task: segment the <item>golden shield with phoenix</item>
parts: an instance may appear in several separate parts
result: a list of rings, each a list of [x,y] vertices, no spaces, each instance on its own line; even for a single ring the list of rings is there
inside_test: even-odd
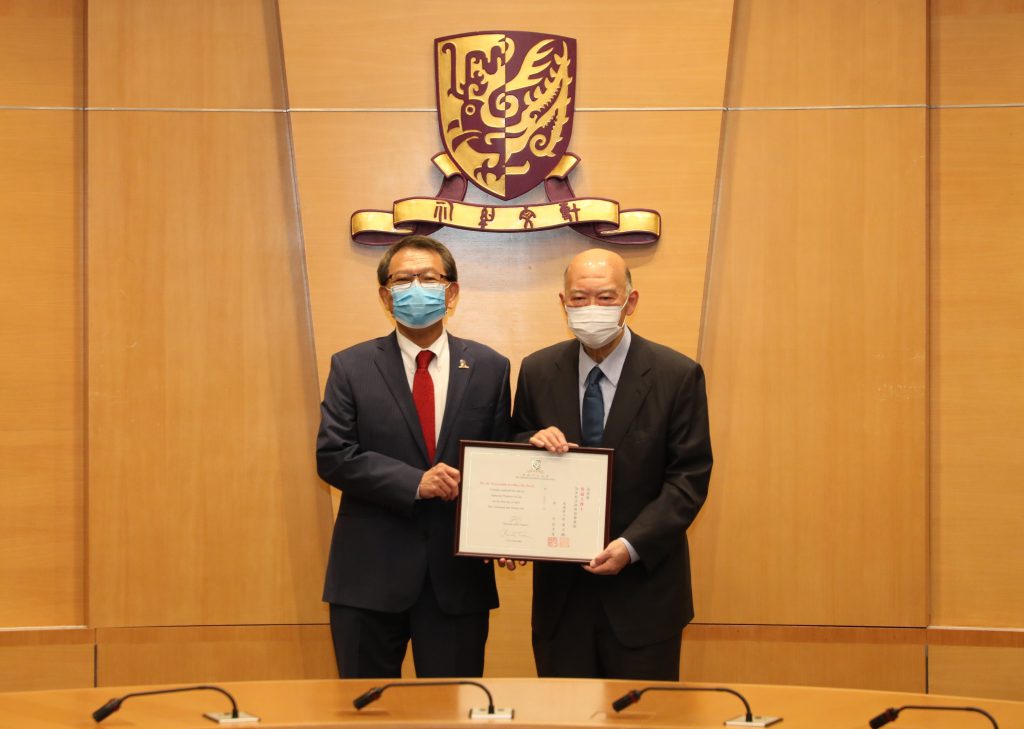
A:
[[[541,183],[567,150],[572,128],[576,71],[576,40],[548,34],[512,31],[468,33],[435,39],[436,80],[440,131],[446,150],[462,172],[481,189],[504,200],[513,199]]]

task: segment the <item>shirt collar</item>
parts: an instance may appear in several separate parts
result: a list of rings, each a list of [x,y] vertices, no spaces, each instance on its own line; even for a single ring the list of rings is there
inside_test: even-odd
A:
[[[631,330],[626,326],[621,340],[612,352],[599,364],[592,359],[581,344],[579,350],[579,378],[580,386],[583,387],[587,377],[595,365],[599,367],[602,373],[614,388],[617,388],[618,383],[631,342]]]
[[[440,361],[442,357],[447,351],[448,339],[446,331],[442,329],[441,335],[431,344],[428,347],[422,348],[418,345],[406,337],[396,329],[397,342],[401,352],[409,359],[415,362],[417,354],[424,349],[432,351],[435,356],[435,360]]]

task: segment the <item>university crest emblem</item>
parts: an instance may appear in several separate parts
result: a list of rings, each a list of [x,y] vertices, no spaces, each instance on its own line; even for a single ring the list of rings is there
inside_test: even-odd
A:
[[[542,183],[568,148],[572,128],[575,84],[576,48],[575,39],[524,32],[476,33],[445,37],[435,40],[435,58],[438,113],[442,140],[449,155],[469,180],[485,191],[504,200],[515,198]]]
[[[357,210],[351,217],[351,234],[356,243],[386,246],[408,234],[428,235],[445,226],[489,232],[521,232],[566,226],[597,240],[622,244],[651,244],[660,237],[660,216],[656,211],[643,209],[622,210],[616,200],[575,196],[567,177],[581,159],[568,151],[576,102],[577,55],[575,39],[549,34],[514,31],[468,33],[437,38],[434,44],[435,77],[440,135],[445,151],[431,160],[445,177],[436,196],[398,199],[390,210]],[[511,201],[543,183],[548,202],[507,205],[477,205],[463,202],[470,182],[494,197]]]

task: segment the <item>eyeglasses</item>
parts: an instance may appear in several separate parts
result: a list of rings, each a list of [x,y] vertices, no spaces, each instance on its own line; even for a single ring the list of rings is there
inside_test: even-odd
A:
[[[449,282],[446,276],[437,273],[433,271],[427,271],[419,273],[398,273],[390,275],[387,280],[392,288],[402,290],[411,286],[414,281],[418,281],[422,287],[434,287],[439,286],[446,287]]]

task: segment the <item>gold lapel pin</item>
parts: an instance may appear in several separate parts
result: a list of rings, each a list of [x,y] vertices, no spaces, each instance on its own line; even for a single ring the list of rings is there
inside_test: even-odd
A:
[[[460,359],[459,362],[458,368],[461,369],[469,369],[469,365],[467,363],[464,359]]]

